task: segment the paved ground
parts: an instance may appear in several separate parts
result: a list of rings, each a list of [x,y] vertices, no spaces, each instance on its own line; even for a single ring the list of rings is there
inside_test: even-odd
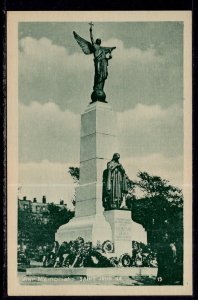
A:
[[[130,286],[152,285],[155,285],[155,277],[144,276],[128,277],[103,277],[105,276],[97,277],[82,277],[78,276],[72,277],[55,277],[33,276],[26,276],[26,272],[19,272],[18,274],[20,283],[23,285],[44,285],[42,284],[49,285],[68,285],[75,285],[79,284],[88,285],[109,285]]]

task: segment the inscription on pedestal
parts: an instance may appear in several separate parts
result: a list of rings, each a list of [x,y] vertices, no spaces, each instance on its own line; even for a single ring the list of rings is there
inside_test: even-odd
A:
[[[115,240],[123,241],[130,240],[131,240],[131,225],[127,219],[117,218],[115,224],[115,237],[114,235]]]

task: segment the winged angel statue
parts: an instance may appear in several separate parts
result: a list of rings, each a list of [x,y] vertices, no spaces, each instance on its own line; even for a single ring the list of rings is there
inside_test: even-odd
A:
[[[81,37],[75,32],[73,32],[74,36],[74,37],[84,53],[87,55],[89,54],[93,54],[94,56],[94,61],[95,71],[94,82],[93,91],[91,95],[92,102],[100,101],[101,102],[106,102],[106,96],[103,90],[105,82],[108,76],[108,62],[112,57],[111,52],[117,47],[102,47],[101,44],[101,39],[98,39],[98,38],[94,41],[92,30],[93,23],[89,23],[90,27],[90,35],[91,43],[87,41]]]

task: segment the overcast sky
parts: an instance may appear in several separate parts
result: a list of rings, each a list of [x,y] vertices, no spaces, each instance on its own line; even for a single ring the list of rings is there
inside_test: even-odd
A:
[[[19,160],[20,164],[19,173],[21,189],[20,196],[26,195],[30,198],[36,197],[41,198],[45,194],[49,201],[57,202],[61,199],[69,202],[74,190],[72,180],[67,172],[68,167],[72,165],[79,166],[80,140],[80,116],[90,101],[90,95],[92,91],[94,71],[93,59],[92,55],[84,55],[74,39],[72,34],[73,30],[86,39],[89,40],[89,27],[87,23],[19,23]],[[183,173],[183,35],[183,22],[138,22],[110,23],[96,23],[93,29],[94,38],[102,38],[102,46],[117,46],[113,54],[113,59],[109,61],[109,76],[105,84],[105,90],[109,104],[118,113],[119,125],[119,130],[118,134],[120,147],[121,161],[131,179],[135,179],[138,170],[147,171],[152,174],[161,176],[169,180],[173,184],[181,186]]]

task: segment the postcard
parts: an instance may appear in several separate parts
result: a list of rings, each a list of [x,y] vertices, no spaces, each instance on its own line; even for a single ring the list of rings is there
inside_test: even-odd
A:
[[[7,171],[8,193],[7,206],[8,230],[7,234],[8,254],[8,296],[77,295],[192,295],[192,24],[191,11],[97,11],[63,11],[27,11],[21,12],[7,11],[7,136],[8,162]]]

